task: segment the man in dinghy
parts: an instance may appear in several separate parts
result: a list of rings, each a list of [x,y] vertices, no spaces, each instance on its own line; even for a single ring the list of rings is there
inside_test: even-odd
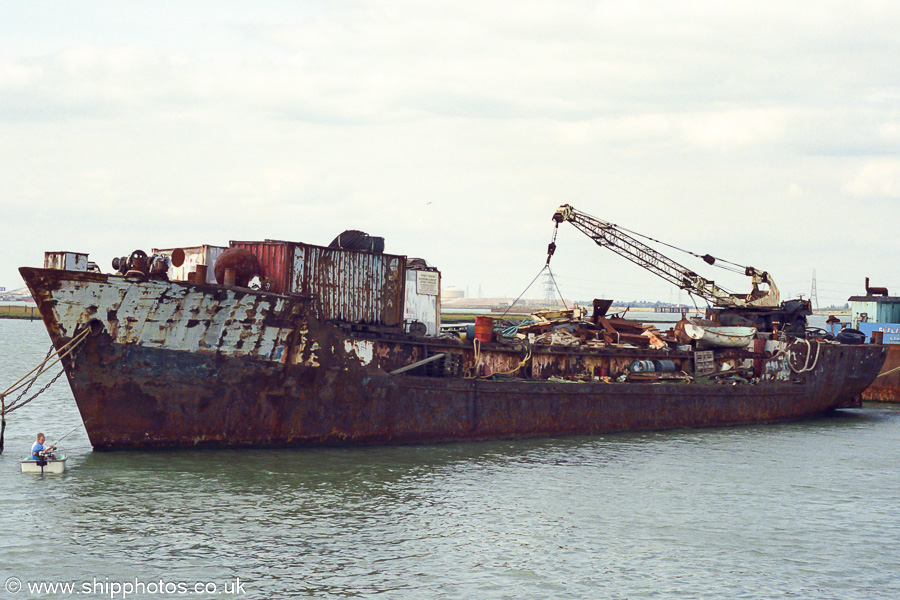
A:
[[[48,459],[55,459],[55,455],[51,452],[56,448],[52,445],[45,449],[44,447],[45,437],[43,433],[37,433],[36,440],[31,449],[31,460],[40,461]]]

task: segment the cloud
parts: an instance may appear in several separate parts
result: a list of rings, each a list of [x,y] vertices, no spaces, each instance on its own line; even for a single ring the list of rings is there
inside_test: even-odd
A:
[[[893,199],[900,198],[900,159],[882,159],[865,164],[859,169],[854,177],[845,184],[844,189],[847,193],[857,198],[889,198]]]
[[[240,5],[163,3],[150,9],[126,5],[9,7],[10,17],[0,24],[0,179],[6,202],[17,207],[0,226],[11,247],[4,248],[0,285],[15,277],[13,266],[38,263],[44,249],[64,246],[114,256],[138,246],[219,243],[238,238],[280,238],[325,243],[349,226],[386,236],[389,250],[425,257],[444,271],[446,283],[518,293],[543,263],[554,208],[563,203],[681,246],[745,261],[779,274],[797,269],[804,278],[815,260],[843,272],[867,261],[865,239],[841,247],[841,216],[854,198],[884,203],[897,197],[900,75],[900,10],[893,3],[825,3],[812,10],[798,2],[739,5],[717,2],[473,2],[259,2],[251,12]],[[561,274],[575,282],[583,272],[606,282],[660,285],[572,232],[565,234],[557,258]],[[867,224],[867,234],[891,253],[897,245],[887,219]]]
[[[704,147],[717,148],[771,142],[776,142],[784,137],[786,121],[790,118],[790,111],[777,109],[744,109],[709,113],[697,116],[687,116],[681,119],[679,124],[685,140],[689,143]]]

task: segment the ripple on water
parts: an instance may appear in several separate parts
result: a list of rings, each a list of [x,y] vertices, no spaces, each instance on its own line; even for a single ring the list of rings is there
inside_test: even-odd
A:
[[[247,597],[467,598],[892,598],[900,595],[895,566],[899,562],[900,507],[896,501],[896,467],[900,452],[900,408],[876,405],[815,421],[772,426],[388,448],[234,451],[92,453],[82,429],[66,440],[71,468],[61,477],[27,477],[17,473],[17,453],[25,454],[38,427],[58,436],[78,424],[78,414],[64,384],[9,418],[5,454],[0,455],[0,495],[5,533],[0,537],[0,564],[7,575],[66,581],[86,578],[227,582],[238,576],[247,583]],[[0,367],[7,376],[43,358],[47,337],[36,324],[0,321]],[[53,548],[55,561],[37,568],[33,557],[37,547]]]

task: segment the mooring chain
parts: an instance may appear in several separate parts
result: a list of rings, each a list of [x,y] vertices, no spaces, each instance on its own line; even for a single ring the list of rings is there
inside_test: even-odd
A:
[[[30,389],[40,375],[40,374],[44,372],[43,366],[44,367],[54,351],[53,345],[51,344],[46,356],[40,365],[41,367],[25,388],[21,391],[18,397],[12,402],[10,404],[9,410],[16,406],[22,398]]]
[[[53,345],[44,360],[0,394],[0,454],[4,448],[4,437],[6,425],[6,414],[27,404],[43,393],[65,373],[65,367],[36,393],[24,401],[20,400],[28,391],[39,376],[65,357],[74,357],[76,352],[91,333],[91,328],[89,324],[82,332],[77,334],[56,352],[56,360],[48,364],[54,351]],[[24,387],[24,389],[10,406],[5,403],[6,396]]]
[[[24,406],[36,398],[44,392],[60,378],[65,373],[65,369],[63,369],[58,373],[46,384],[37,392],[27,399],[20,403],[18,399],[12,403],[6,410],[4,414]]]
[[[65,372],[64,368],[36,393],[21,403],[22,398],[32,386],[38,377],[50,367],[68,356],[73,356],[90,334],[90,328],[88,327],[63,346],[57,353],[57,359],[49,364],[50,358],[53,353],[53,346],[48,352],[47,357],[27,374],[21,378],[4,392],[0,393],[0,416],[4,416],[8,413],[27,404],[45,391]],[[11,393],[23,387],[25,388],[14,401],[8,405],[5,402],[5,397]]]

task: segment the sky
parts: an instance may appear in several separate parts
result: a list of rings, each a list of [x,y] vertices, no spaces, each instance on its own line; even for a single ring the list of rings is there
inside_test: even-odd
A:
[[[552,214],[562,204],[684,249],[769,271],[785,297],[810,296],[814,272],[819,305],[839,304],[864,291],[864,278],[900,296],[900,73],[900,4],[892,1],[753,2],[419,1],[63,2],[0,3],[0,287],[22,288],[18,266],[42,266],[44,251],[84,251],[107,272],[112,259],[142,249],[228,244],[229,240],[282,239],[325,245],[346,228],[384,237],[388,253],[424,258],[442,272],[442,284],[468,290],[469,295],[543,297],[541,273],[553,230]],[[551,269],[565,298],[689,301],[687,294],[593,242],[569,224],[561,225]],[[749,292],[749,280],[664,246],[664,254],[735,292]]]

